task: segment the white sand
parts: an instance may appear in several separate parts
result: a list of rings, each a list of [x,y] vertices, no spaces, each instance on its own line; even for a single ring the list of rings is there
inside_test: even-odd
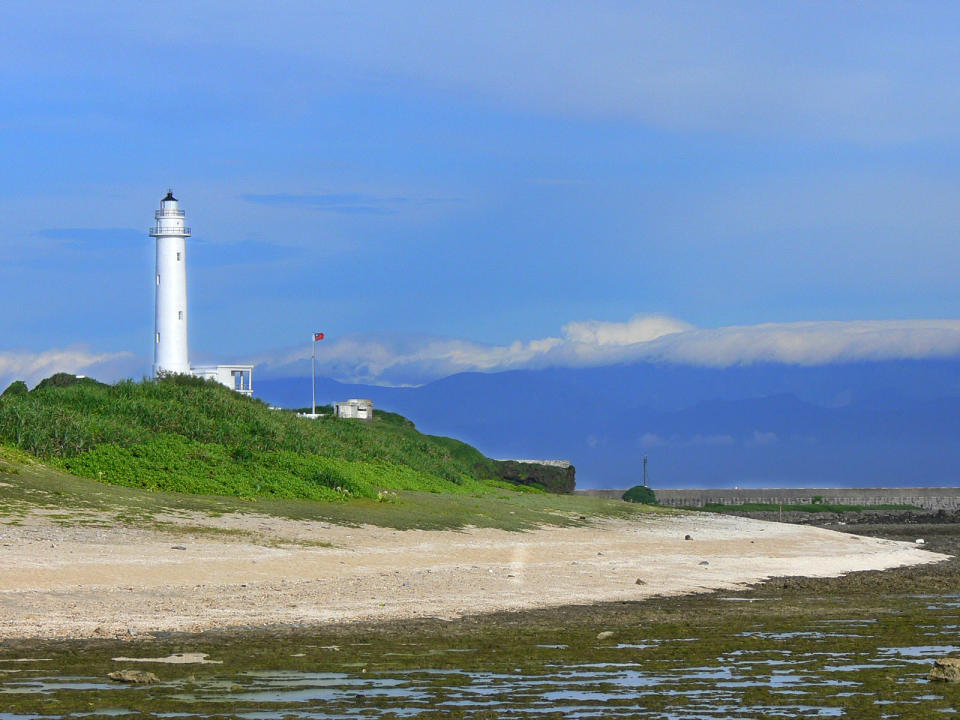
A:
[[[215,628],[424,617],[449,618],[492,611],[623,600],[741,587],[775,576],[834,576],[849,572],[940,561],[946,558],[905,543],[853,536],[821,529],[708,514],[645,517],[637,521],[599,521],[587,527],[516,533],[486,529],[461,532],[399,531],[373,527],[353,528],[248,515],[207,518],[200,516],[165,519],[244,533],[236,537],[184,530],[181,534],[123,527],[59,526],[39,512],[14,525],[0,524],[0,637],[131,637],[160,630],[192,632]]]

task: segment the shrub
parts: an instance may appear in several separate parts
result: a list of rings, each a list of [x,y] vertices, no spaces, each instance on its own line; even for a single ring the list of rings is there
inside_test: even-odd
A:
[[[0,398],[7,397],[11,397],[21,395],[25,395],[29,392],[26,383],[21,380],[17,380],[9,385],[0,396]]]
[[[647,504],[652,505],[657,504],[655,493],[651,488],[642,485],[638,485],[629,489],[623,494],[622,499],[628,502]]]
[[[67,387],[79,384],[105,386],[104,384],[90,378],[81,377],[68,373],[57,373],[42,380],[34,389],[34,391],[41,390],[51,387]]]

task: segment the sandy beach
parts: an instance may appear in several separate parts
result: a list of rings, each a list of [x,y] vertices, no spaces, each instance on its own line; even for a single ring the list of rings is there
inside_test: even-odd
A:
[[[494,611],[629,600],[740,587],[778,576],[822,577],[938,561],[947,558],[907,543],[853,536],[817,528],[698,513],[671,516],[651,515],[634,521],[598,520],[586,527],[541,529],[522,533],[487,529],[461,531],[399,531],[372,526],[348,527],[254,515],[205,516],[184,514],[155,519],[183,526],[182,531],[64,522],[64,517],[35,512],[13,524],[0,524],[0,638],[140,637],[155,631],[199,631],[243,626],[294,625],[426,617],[451,618]]]

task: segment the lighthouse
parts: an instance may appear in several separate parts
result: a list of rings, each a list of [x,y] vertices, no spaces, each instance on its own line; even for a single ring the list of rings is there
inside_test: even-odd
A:
[[[191,235],[190,228],[185,226],[185,215],[171,189],[161,201],[159,210],[155,212],[155,223],[148,233],[156,242],[154,362],[153,367],[154,376],[159,377],[166,374],[184,374],[214,380],[244,395],[252,395],[252,372],[255,365],[248,363],[190,366],[188,351],[186,261],[185,239]]]
[[[190,374],[188,354],[186,263],[185,239],[190,236],[190,228],[185,226],[185,216],[172,192],[168,191],[155,214],[156,223],[149,231],[150,236],[156,238],[156,286],[154,360],[154,376],[170,373]]]

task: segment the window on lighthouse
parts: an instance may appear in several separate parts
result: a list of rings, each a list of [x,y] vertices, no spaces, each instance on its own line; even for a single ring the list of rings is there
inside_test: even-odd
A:
[[[176,254],[176,260],[179,261],[181,260],[181,254],[182,253],[178,252]]]
[[[183,311],[179,311],[178,314],[178,318],[179,320],[183,320]]]
[[[158,274],[157,273],[156,280],[157,285],[161,284],[160,283],[160,275]]]
[[[160,335],[158,331],[156,334],[156,343],[159,343],[160,339]]]

